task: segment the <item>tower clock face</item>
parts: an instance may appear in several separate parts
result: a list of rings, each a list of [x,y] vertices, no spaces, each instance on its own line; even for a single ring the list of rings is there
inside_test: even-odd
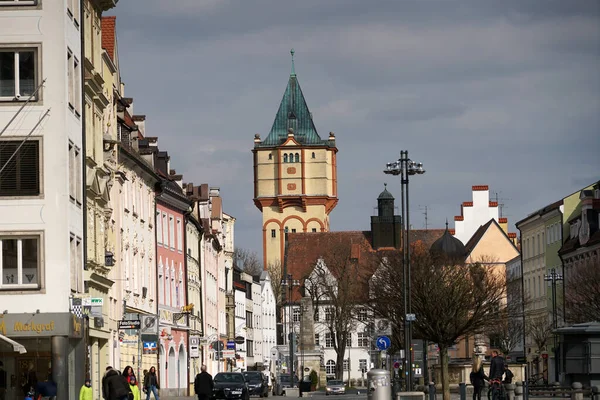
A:
[[[387,329],[389,325],[389,322],[386,320],[380,320],[379,322],[378,320],[377,326],[378,330],[383,331]]]

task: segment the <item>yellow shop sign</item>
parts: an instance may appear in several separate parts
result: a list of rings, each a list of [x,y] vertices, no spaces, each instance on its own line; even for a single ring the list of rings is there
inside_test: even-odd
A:
[[[9,314],[0,314],[0,334],[10,337],[26,337],[49,336],[62,336],[81,337],[83,332],[83,327],[81,319],[70,313],[27,313]]]
[[[54,332],[55,326],[55,321],[51,321],[45,324],[43,323],[39,323],[31,322],[27,323],[19,322],[15,322],[13,328],[14,332],[27,332],[32,331],[40,334],[43,332]]]

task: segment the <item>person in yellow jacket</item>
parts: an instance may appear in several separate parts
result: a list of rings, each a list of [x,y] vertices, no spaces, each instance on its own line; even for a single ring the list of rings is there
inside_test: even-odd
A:
[[[79,398],[79,400],[93,400],[93,392],[91,386],[91,381],[90,379],[86,379],[84,384],[81,388]]]
[[[141,400],[141,395],[140,390],[137,384],[137,382],[135,376],[130,376],[129,382],[131,391],[133,393],[133,397],[132,400]]]

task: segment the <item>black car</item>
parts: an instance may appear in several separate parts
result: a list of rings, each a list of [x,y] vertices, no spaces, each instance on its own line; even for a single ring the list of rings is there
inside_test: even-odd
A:
[[[212,399],[234,399],[249,400],[249,392],[247,383],[242,373],[230,372],[222,372],[216,374],[214,378],[214,385]]]
[[[268,393],[269,391],[267,378],[262,372],[258,371],[247,371],[242,373],[243,374],[248,384],[249,394],[252,395],[257,395],[260,397],[268,397]]]

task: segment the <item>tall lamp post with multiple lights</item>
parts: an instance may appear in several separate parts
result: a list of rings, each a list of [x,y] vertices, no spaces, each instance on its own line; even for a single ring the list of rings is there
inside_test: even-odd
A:
[[[286,278],[282,279],[281,283],[282,287],[288,287],[288,299],[287,297],[288,307],[289,333],[288,332],[289,352],[289,371],[291,382],[292,388],[295,382],[294,377],[294,355],[293,353],[295,336],[293,330],[293,315],[292,304],[293,286],[300,286],[300,281],[293,279],[291,274],[287,274]]]
[[[412,391],[412,383],[413,379],[411,343],[412,341],[412,329],[411,322],[415,320],[415,315],[411,313],[411,279],[410,256],[410,228],[409,205],[409,176],[426,173],[422,163],[418,163],[413,161],[408,158],[408,151],[404,150],[400,152],[400,157],[397,161],[386,164],[385,174],[396,176],[400,175],[401,179],[401,199],[402,231],[402,240],[403,256],[402,260],[403,268],[403,289],[405,332],[404,337],[405,359],[405,373],[406,383],[405,387],[407,391]]]
[[[544,280],[551,283],[552,294],[553,326],[553,330],[556,330],[558,327],[557,304],[556,293],[556,286],[558,281],[562,281],[563,279],[562,275],[557,272],[555,268],[552,268],[550,273],[544,275]],[[556,334],[553,334],[554,357],[555,369],[554,367],[555,377],[555,382],[559,382],[559,362],[558,357],[559,353],[557,349],[557,341]]]

